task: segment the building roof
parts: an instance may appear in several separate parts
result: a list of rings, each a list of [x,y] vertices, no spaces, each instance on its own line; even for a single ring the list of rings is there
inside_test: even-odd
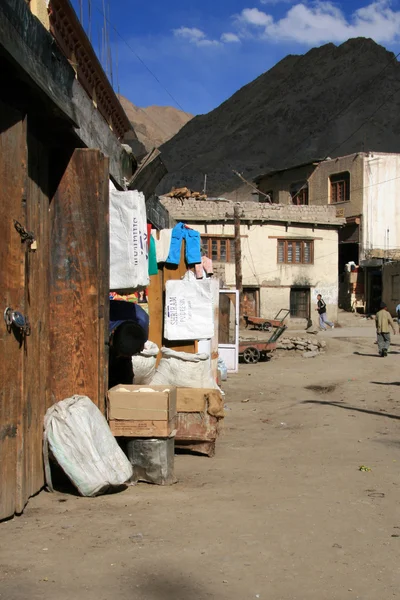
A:
[[[70,0],[49,0],[50,30],[62,52],[71,63],[76,73],[78,80],[90,98],[95,101],[95,105],[115,134],[120,140],[126,132],[132,130],[132,126],[95,52],[93,47],[80,22]]]
[[[336,209],[335,205],[313,206],[303,206],[260,203],[253,201],[245,201],[237,203],[227,200],[204,200],[186,199],[182,200],[163,196],[159,199],[174,220],[195,223],[233,222],[234,216],[234,205],[238,204],[240,208],[241,222],[274,222],[293,223],[312,225],[321,225],[339,227],[345,224],[345,219],[336,217]]]
[[[327,158],[318,158],[302,163],[293,165],[288,167],[276,170],[272,170],[265,173],[259,175],[253,179],[253,183],[259,183],[263,178],[268,177],[288,171],[296,169],[323,162]]]

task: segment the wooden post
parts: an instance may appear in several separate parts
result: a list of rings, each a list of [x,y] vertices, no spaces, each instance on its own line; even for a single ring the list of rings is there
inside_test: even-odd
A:
[[[243,293],[242,270],[242,258],[241,247],[240,224],[240,205],[235,203],[234,208],[234,225],[235,247],[235,275],[236,289],[239,290],[239,311],[240,319],[242,319],[243,313]]]

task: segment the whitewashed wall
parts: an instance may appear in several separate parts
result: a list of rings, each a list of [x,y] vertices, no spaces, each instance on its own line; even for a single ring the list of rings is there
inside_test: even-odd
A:
[[[400,154],[373,154],[364,158],[364,195],[362,241],[362,258],[368,257],[371,253],[376,256],[384,257],[400,251]]]
[[[312,302],[316,301],[316,295],[321,292],[327,304],[329,316],[333,319],[337,319],[338,289],[338,230],[330,229],[303,227],[290,227],[286,228],[285,224],[267,224],[261,225],[241,226],[243,286],[260,286],[260,312],[262,316],[272,317],[281,308],[290,308],[290,286],[302,286],[311,288],[311,298]],[[277,263],[277,237],[294,238],[314,238],[314,265],[289,265]],[[198,225],[190,223],[192,227],[202,233],[225,235],[234,235],[234,225],[206,225]],[[233,287],[235,283],[235,263],[225,264],[225,276],[226,284]]]

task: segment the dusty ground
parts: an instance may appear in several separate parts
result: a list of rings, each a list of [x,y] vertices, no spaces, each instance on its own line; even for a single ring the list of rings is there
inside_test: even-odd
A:
[[[117,495],[89,499],[43,493],[31,500],[23,516],[0,525],[0,598],[10,600],[159,600],[186,600],[212,598],[235,600],[258,598],[268,600],[384,600],[400,597],[399,557],[400,553],[400,421],[399,395],[400,375],[400,337],[386,360],[376,356],[372,324],[366,324],[372,337],[350,337],[328,338],[328,353],[311,360],[285,352],[270,362],[245,367],[225,385],[228,408],[224,435],[220,439],[215,459],[186,455],[176,457],[176,471],[180,483],[168,489],[141,484]],[[360,465],[371,467],[371,472],[360,472]]]

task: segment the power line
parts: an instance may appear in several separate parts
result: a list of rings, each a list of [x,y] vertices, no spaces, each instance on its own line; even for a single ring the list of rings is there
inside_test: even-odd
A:
[[[334,148],[330,153],[329,152],[325,158],[326,159],[329,155],[333,153],[355,135],[373,116],[391,99],[398,93],[400,92],[400,88],[399,88],[394,92],[381,103],[369,116],[361,125],[357,128],[344,140],[341,143],[334,147]]]
[[[157,76],[137,53],[123,36],[119,32],[117,29],[109,19],[103,12],[99,7],[99,6],[95,4],[96,10],[101,14],[121,40],[123,41],[128,48],[138,60],[152,76],[178,107],[186,114],[189,115],[178,101],[169,91]]]
[[[370,79],[359,93],[351,99],[352,100],[326,121],[323,127],[326,129],[327,125],[333,121],[334,121],[348,110],[352,104],[358,100],[367,90],[382,74],[400,55],[400,52],[392,57],[384,67],[375,75]],[[311,135],[314,139],[315,134],[321,133],[324,129],[317,128],[305,139],[301,140],[292,153],[292,157],[306,142],[309,143]],[[339,148],[364,126],[365,124],[375,113],[373,113],[357,130],[339,145],[329,152],[327,154],[325,158],[327,157]],[[377,110],[383,106],[382,104]]]

